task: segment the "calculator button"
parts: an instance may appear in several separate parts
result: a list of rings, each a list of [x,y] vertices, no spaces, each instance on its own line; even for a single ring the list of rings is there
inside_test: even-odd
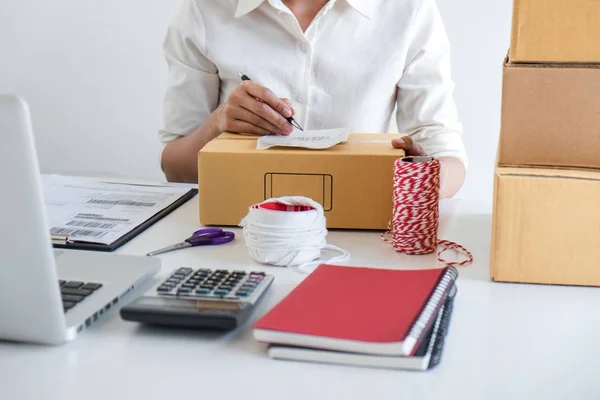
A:
[[[244,297],[248,295],[249,293],[246,291],[240,291],[242,290],[238,291],[235,294],[238,296]]]
[[[194,271],[190,268],[183,267],[178,269],[178,272],[180,272],[184,274],[188,275],[192,272]]]
[[[227,295],[230,291],[228,290],[218,289],[214,291],[214,294],[217,295]]]
[[[195,291],[198,294],[208,294],[212,291],[209,289],[204,288],[200,288]]]
[[[192,289],[191,288],[187,288],[181,287],[183,288],[178,289],[177,293],[180,294],[184,294],[192,292]]]
[[[157,289],[158,292],[166,292],[171,291],[173,287],[165,286],[159,286]]]

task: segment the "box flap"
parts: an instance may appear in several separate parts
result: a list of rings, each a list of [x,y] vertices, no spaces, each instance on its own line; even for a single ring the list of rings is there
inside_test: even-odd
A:
[[[504,68],[527,68],[550,69],[579,69],[577,68],[586,69],[600,69],[600,64],[588,63],[577,63],[573,62],[555,63],[533,63],[513,62],[508,56],[504,60]]]
[[[496,166],[496,175],[503,177],[513,176],[528,177],[553,178],[562,179],[587,180],[600,181],[600,171],[592,169],[558,168],[540,168],[512,167]]]
[[[210,142],[200,150],[200,154],[213,153],[247,153],[266,154],[273,153],[294,155],[318,152],[322,154],[348,154],[379,155],[392,154],[400,157],[404,156],[404,151],[392,147],[391,142],[394,138],[405,136],[404,134],[390,133],[375,133],[371,134],[367,133],[351,133],[347,142],[338,144],[330,148],[317,150],[313,149],[282,147],[274,147],[264,150],[256,150],[256,141],[259,135],[252,135],[223,133],[216,139]]]
[[[398,137],[406,136],[406,134],[392,133],[349,133],[349,141],[372,141],[391,140]],[[261,137],[259,135],[253,134],[237,133],[224,132],[213,140],[256,140]]]
[[[237,133],[224,132],[221,134],[216,138],[213,140],[256,140],[260,136],[255,134]]]

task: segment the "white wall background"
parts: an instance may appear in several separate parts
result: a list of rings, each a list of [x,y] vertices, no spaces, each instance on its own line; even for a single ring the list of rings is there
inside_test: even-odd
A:
[[[137,0],[63,0],[56,2],[44,0],[0,0],[0,92],[17,92],[30,102],[42,172],[159,179],[164,179],[158,164],[159,148],[156,132],[161,123],[162,99],[166,69],[162,56],[161,47],[165,29],[178,0],[149,1]],[[438,0],[452,46],[453,73],[456,84],[456,100],[465,126],[465,141],[470,159],[470,168],[467,181],[459,196],[491,202],[493,170],[499,127],[501,92],[501,65],[509,44],[512,1]]]

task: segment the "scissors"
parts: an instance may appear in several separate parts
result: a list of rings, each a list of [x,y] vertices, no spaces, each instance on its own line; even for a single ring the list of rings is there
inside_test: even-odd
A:
[[[172,251],[196,246],[207,245],[218,245],[232,242],[235,238],[235,234],[232,232],[224,231],[219,228],[209,228],[205,229],[202,229],[195,232],[190,237],[179,243],[148,253],[147,256],[152,256]]]

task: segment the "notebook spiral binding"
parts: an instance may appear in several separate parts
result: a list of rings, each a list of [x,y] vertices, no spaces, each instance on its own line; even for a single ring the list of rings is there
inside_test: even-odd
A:
[[[436,366],[440,363],[446,337],[447,336],[454,305],[454,300],[457,290],[455,285],[454,285],[442,309],[440,309],[441,317],[436,323],[434,330],[436,332],[436,336],[432,338],[431,345],[432,346],[431,357],[428,368],[430,369]]]
[[[436,315],[439,310],[438,306],[442,306],[449,294],[449,289],[451,289],[458,276],[458,272],[456,268],[452,266],[448,266],[442,276],[433,293],[409,333],[407,337],[413,339],[418,343]]]

